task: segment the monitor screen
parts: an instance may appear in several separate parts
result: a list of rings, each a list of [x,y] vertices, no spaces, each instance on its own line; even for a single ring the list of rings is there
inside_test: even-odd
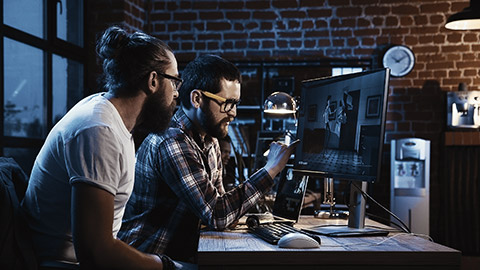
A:
[[[296,171],[310,173],[329,178],[373,182],[379,177],[383,140],[389,76],[388,68],[358,73],[303,81],[298,122],[297,136],[301,141],[296,150],[294,166]]]

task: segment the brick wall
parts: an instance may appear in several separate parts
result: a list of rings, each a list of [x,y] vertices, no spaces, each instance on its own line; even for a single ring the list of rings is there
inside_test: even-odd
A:
[[[100,34],[107,28],[112,25],[122,25],[131,31],[139,30],[148,32],[148,26],[147,11],[149,7],[148,1],[144,0],[86,0],[86,45],[88,61],[87,68],[87,83],[86,94],[98,92],[98,85],[97,80],[102,71],[101,65],[97,60],[95,50],[95,43]]]
[[[187,62],[204,53],[215,53],[233,61],[263,60],[267,61],[284,60],[308,60],[329,58],[336,59],[371,59],[377,67],[385,49],[392,44],[408,45],[416,55],[416,64],[412,72],[403,78],[392,78],[390,89],[383,174],[380,182],[374,185],[374,195],[385,205],[389,205],[389,145],[391,138],[418,137],[432,140],[431,189],[432,221],[436,221],[440,215],[439,169],[443,165],[439,156],[444,153],[444,136],[446,116],[445,91],[455,91],[460,82],[466,83],[470,90],[480,90],[480,31],[453,31],[443,28],[448,16],[468,6],[469,0],[410,1],[394,0],[271,0],[264,1],[244,0],[217,1],[209,0],[162,1],[158,0],[114,1],[91,1],[93,18],[90,25],[94,34],[107,23],[125,22],[134,29],[141,29],[165,41],[175,50],[178,62]],[[432,236],[440,230],[439,226],[432,226]],[[89,80],[91,87],[94,81]]]

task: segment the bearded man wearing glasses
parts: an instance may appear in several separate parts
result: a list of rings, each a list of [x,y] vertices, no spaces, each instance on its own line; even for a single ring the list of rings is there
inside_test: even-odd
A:
[[[236,117],[240,94],[241,75],[238,69],[230,62],[218,56],[204,55],[189,63],[182,74],[183,82],[179,90],[180,107],[173,118],[169,129],[161,133],[150,133],[138,148],[134,191],[128,203],[119,237],[130,245],[144,252],[163,253],[176,260],[194,262],[199,236],[200,222],[214,230],[222,230],[234,223],[252,207],[274,184],[273,179],[285,166],[296,144],[288,146],[280,143],[272,143],[266,165],[251,176],[249,180],[226,193],[222,181],[222,163],[220,147],[217,139],[227,136],[229,123]]]

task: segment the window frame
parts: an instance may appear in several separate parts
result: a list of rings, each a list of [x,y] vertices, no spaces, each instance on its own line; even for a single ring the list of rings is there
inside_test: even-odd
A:
[[[83,65],[83,85],[86,86],[87,70],[86,38],[87,34],[86,23],[86,13],[87,0],[83,0],[83,33],[84,41],[82,47],[64,40],[57,38],[57,11],[60,6],[58,0],[43,0],[43,17],[44,37],[40,38],[5,24],[4,23],[4,6],[0,4],[0,18],[1,22],[0,27],[0,100],[0,112],[2,116],[0,122],[0,156],[4,156],[4,148],[36,148],[39,150],[43,144],[47,133],[53,126],[53,66],[52,61],[54,54],[71,60],[74,60]],[[4,101],[5,90],[4,49],[4,38],[8,38],[13,40],[33,47],[42,50],[44,54],[44,85],[42,89],[44,97],[43,116],[46,134],[41,138],[34,138],[5,136],[4,131]],[[83,89],[82,97],[87,90]]]

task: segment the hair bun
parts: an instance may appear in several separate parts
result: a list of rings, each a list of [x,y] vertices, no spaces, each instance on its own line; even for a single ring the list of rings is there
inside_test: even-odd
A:
[[[125,46],[127,45],[130,39],[130,34],[123,29],[117,26],[112,26],[107,29],[103,34],[100,39],[97,43],[96,49],[97,53],[101,58],[106,59],[113,59],[117,57]]]

